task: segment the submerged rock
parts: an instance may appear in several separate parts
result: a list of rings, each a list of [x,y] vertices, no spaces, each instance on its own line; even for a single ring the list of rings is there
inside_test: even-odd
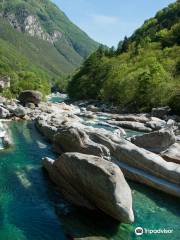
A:
[[[114,164],[96,156],[88,155],[77,153],[68,153],[61,155],[61,157],[55,161],[48,158],[44,158],[43,165],[48,172],[50,177],[54,183],[58,186],[60,190],[69,201],[78,206],[85,207],[92,210],[99,209],[119,221],[126,223],[131,223],[134,221],[134,217],[132,207],[132,200],[131,191],[119,167]]]
[[[174,133],[172,129],[161,129],[161,130],[149,133],[139,136],[135,136],[131,138],[130,137],[131,142],[138,146],[146,149],[153,152],[158,153],[159,153],[165,150],[170,146],[175,143],[176,139]]]

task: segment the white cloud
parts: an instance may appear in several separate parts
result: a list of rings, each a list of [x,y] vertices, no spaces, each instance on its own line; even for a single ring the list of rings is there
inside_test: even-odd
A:
[[[108,24],[115,24],[119,22],[119,18],[115,16],[109,16],[105,15],[95,14],[96,15],[92,15],[92,17],[93,21],[97,24],[103,24],[101,25]]]

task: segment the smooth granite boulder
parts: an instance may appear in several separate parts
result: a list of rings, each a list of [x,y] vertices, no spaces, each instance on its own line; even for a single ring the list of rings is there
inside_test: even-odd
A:
[[[103,134],[103,132],[92,131],[88,132],[90,139],[107,147],[110,151],[111,156],[111,160],[119,166],[123,172],[126,177],[134,181],[137,181],[157,189],[173,195],[180,198],[180,165],[172,162],[166,162],[163,158],[156,154],[139,147],[124,139],[120,138],[116,135],[110,133],[108,134]]]
[[[170,146],[174,144],[176,140],[174,133],[172,129],[166,128],[168,129],[163,129],[149,133],[144,134],[140,136],[135,136],[131,138],[130,137],[131,142],[140,147],[155,153],[159,153],[165,150]]]
[[[173,163],[167,162],[160,156],[156,154],[139,147],[132,143],[115,135],[110,134],[106,135],[100,134],[97,132],[91,132],[90,135],[90,139],[93,139],[93,141],[101,144],[107,147],[110,151],[111,156],[112,158],[125,163],[129,165],[143,170],[150,174],[167,180],[175,183],[180,184],[180,165]]]
[[[109,162],[99,157],[91,155],[87,155],[78,153],[64,153],[60,158],[55,161],[51,159],[47,158],[44,159],[43,164],[44,167],[48,172],[51,179],[59,188],[67,200],[76,205],[79,206],[94,210],[98,209],[117,220],[126,223],[131,223],[134,221],[134,217],[132,207],[132,198],[131,191],[119,167],[111,162]]]
[[[98,143],[93,142],[89,137],[84,130],[79,127],[64,127],[63,129],[59,129],[57,133],[55,134],[54,139],[54,148],[58,153],[71,152],[76,152],[93,155],[100,156],[109,156],[109,150],[104,146]]]

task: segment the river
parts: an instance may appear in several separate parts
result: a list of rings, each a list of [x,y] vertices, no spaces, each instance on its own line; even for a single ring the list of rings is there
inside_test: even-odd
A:
[[[43,156],[56,157],[52,152],[51,147],[37,131],[32,122],[23,121],[18,122],[11,122],[10,126],[14,143],[14,147],[8,150],[0,150],[0,240],[55,240],[92,237],[92,239],[136,240],[134,239],[151,240],[178,240],[180,235],[180,224],[179,226],[180,214],[179,203],[177,199],[173,197],[139,184],[129,182],[133,193],[133,206],[135,214],[135,223],[132,225],[120,224],[110,218],[99,213],[89,212],[72,206],[65,201],[61,195],[51,183],[42,168],[41,160]],[[134,229],[138,226],[150,229],[173,229],[173,234],[145,234],[138,237],[134,235]]]

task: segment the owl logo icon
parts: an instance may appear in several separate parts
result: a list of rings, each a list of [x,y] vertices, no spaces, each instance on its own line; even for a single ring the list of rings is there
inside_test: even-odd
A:
[[[138,226],[135,230],[135,234],[139,236],[143,234],[143,228],[139,227]]]

